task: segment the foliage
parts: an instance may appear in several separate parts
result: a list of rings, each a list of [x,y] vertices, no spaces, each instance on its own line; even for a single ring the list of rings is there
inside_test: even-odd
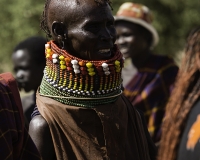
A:
[[[0,42],[1,46],[0,55],[0,73],[3,72],[8,71],[12,71],[11,59],[11,55],[14,48],[19,42],[30,36],[37,35],[43,35],[43,32],[41,31],[39,26],[40,16],[43,8],[44,2],[43,0],[19,0],[15,1],[11,0],[1,0],[0,3],[1,8],[0,17]]]
[[[155,52],[159,54],[163,54],[171,56],[175,58],[177,58],[180,56],[176,53],[180,53],[184,47],[185,42],[187,35],[191,29],[192,29],[200,25],[200,19],[199,21],[200,13],[199,11],[200,7],[200,1],[192,0],[135,0],[131,2],[139,3],[143,4],[149,7],[153,14],[154,18],[154,20],[153,24],[159,33],[160,39],[158,46],[155,48]],[[113,13],[115,14],[116,13],[118,8],[121,4],[125,2],[124,0],[113,0],[113,9],[114,7]]]
[[[145,4],[147,6],[152,10],[154,17],[154,25],[158,32],[160,36],[160,40],[159,45],[155,48],[155,52],[161,54],[165,54],[173,56],[184,47],[184,43],[187,35],[190,30],[194,27],[199,25],[199,20],[200,14],[199,10],[200,6],[200,1],[190,0],[135,0],[134,2]],[[42,30],[41,32],[39,25],[40,17],[42,12],[45,0],[16,0],[18,1],[10,0],[0,0],[1,11],[0,14],[0,42],[1,46],[0,55],[0,73],[7,71],[12,71],[11,60],[10,58],[12,53],[13,49],[17,43],[26,38],[30,36],[37,35],[41,35],[45,36]],[[113,14],[115,14],[119,6],[126,1],[122,0],[113,0]]]

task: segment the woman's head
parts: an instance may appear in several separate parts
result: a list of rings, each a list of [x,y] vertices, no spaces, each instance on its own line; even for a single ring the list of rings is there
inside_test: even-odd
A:
[[[116,41],[119,47],[125,58],[131,57],[133,59],[137,59],[139,58],[137,57],[142,55],[143,57],[147,55],[147,52],[149,52],[152,42],[152,34],[146,29],[140,25],[128,21],[120,20],[121,21],[116,21],[115,25],[117,33],[117,41]]]
[[[73,0],[65,1],[60,0],[56,1],[47,1],[45,7],[43,15],[43,20],[41,24],[43,29],[47,32],[47,34],[52,36],[53,40],[61,47],[71,54],[80,58],[90,60],[103,60],[111,58],[111,51],[113,47],[116,37],[116,32],[114,26],[114,19],[112,15],[110,6],[108,1],[100,1],[88,0],[84,1],[80,0]]]

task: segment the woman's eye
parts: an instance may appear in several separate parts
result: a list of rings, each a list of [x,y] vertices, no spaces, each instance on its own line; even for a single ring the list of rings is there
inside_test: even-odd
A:
[[[94,24],[90,25],[90,28],[97,28],[99,26],[97,24]]]
[[[123,35],[124,37],[128,37],[135,36],[130,33],[124,33]]]
[[[94,23],[96,24],[91,24],[87,26],[86,25],[86,30],[92,32],[97,32],[99,29],[99,24],[98,24]]]

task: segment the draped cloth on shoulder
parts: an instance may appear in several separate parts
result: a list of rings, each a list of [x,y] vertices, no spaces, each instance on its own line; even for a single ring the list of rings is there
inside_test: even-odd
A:
[[[41,160],[39,153],[36,148],[25,127],[25,123],[23,118],[23,114],[21,102],[16,82],[12,75],[9,73],[3,73],[5,74],[0,74],[0,160],[34,160]]]
[[[156,143],[160,141],[161,133],[161,126],[163,117],[165,113],[165,107],[169,99],[178,70],[178,68],[174,61],[170,58],[166,56],[160,55],[156,55],[150,54],[148,61],[145,65],[138,69],[137,73],[124,88],[124,94],[131,102],[133,106],[143,111],[145,116],[146,124],[147,122],[148,129],[153,140]]]
[[[94,108],[87,108],[65,105],[58,102],[50,98],[40,96],[37,92],[37,106],[40,113],[45,119],[49,126],[53,141],[57,160],[58,159],[67,160],[83,159],[92,160],[104,160],[108,159],[113,160],[150,160],[148,146],[144,131],[143,125],[141,121],[139,113],[135,110],[131,104],[127,102],[126,98],[122,96],[119,96],[115,103],[105,104],[107,105],[101,105]]]

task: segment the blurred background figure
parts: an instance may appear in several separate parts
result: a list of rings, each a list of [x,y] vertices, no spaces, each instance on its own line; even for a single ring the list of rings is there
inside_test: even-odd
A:
[[[163,132],[160,145],[159,157],[158,160],[199,160],[200,154],[199,149],[200,151],[200,89],[200,27],[199,27],[191,31],[187,39],[185,50],[185,56],[182,62],[175,86],[166,109],[166,116],[164,119],[162,130]]]
[[[31,119],[31,113],[32,113],[35,106],[36,101],[36,93],[37,89],[41,82],[43,75],[43,71],[45,64],[45,52],[44,54],[46,40],[42,37],[37,36],[33,36],[28,38],[21,42],[15,47],[12,55],[12,59],[14,67],[14,71],[16,75],[16,79],[20,90],[22,89],[26,92],[34,91],[33,92],[33,93],[29,95],[22,97],[22,103],[26,124],[30,124],[29,123]]]
[[[124,87],[124,93],[127,98],[131,101],[133,105],[144,112],[149,131],[155,143],[160,140],[160,128],[165,110],[165,106],[167,102],[170,95],[171,88],[175,80],[178,69],[173,60],[166,56],[156,55],[152,53],[152,49],[158,44],[159,38],[156,30],[151,24],[153,20],[150,10],[145,6],[141,4],[137,4],[129,2],[125,2],[127,3],[122,4],[117,13],[115,17],[115,22],[117,33],[117,43],[121,51],[125,57],[131,57],[132,64],[137,68],[137,73],[131,77],[129,81]],[[131,75],[132,70],[128,73]],[[124,76],[123,79],[127,79]]]

